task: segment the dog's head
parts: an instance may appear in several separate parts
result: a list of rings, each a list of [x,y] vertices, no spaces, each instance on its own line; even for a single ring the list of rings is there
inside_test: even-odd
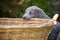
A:
[[[36,18],[38,16],[37,12],[38,14],[38,10],[35,8],[27,8],[24,15],[23,14],[23,19],[25,19]]]
[[[49,18],[45,13],[43,10],[38,7],[34,6],[30,7],[29,6],[26,10],[24,16],[23,14],[23,19],[27,19],[34,18]]]

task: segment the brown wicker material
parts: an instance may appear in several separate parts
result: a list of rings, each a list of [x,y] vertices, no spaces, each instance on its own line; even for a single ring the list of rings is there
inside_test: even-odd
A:
[[[47,40],[48,35],[51,29],[53,28],[54,24],[52,25],[46,24],[48,25],[43,26],[41,26],[49,22],[51,19],[34,19],[28,20],[24,20],[20,18],[0,18],[0,40]]]

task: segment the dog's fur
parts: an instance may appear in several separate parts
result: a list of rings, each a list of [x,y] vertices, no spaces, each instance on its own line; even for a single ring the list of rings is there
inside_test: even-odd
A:
[[[47,15],[45,13],[42,9],[36,6],[30,6],[32,7],[28,7],[26,10],[24,15],[23,16],[24,19],[36,18],[42,18],[49,19],[51,18]]]

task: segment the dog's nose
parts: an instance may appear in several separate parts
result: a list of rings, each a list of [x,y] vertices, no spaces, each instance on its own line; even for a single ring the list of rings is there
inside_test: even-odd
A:
[[[26,19],[26,17],[23,17],[23,19]]]

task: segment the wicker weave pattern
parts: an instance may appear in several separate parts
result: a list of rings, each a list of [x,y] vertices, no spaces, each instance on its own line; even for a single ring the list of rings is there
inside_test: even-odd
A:
[[[13,19],[12,21],[11,19],[2,19],[0,20],[0,40],[47,40],[48,35],[53,26],[50,26],[48,27],[48,26],[45,26],[45,27],[39,27],[39,28],[24,28],[22,26],[24,26],[25,27],[25,25],[24,24],[26,24],[26,25],[30,25],[33,24],[36,25],[36,24],[40,24],[43,25],[43,23],[47,23],[49,20],[44,20],[42,19],[42,20],[39,20],[37,21],[37,20],[34,20],[35,21],[31,20],[31,21],[24,21],[24,22],[20,18],[19,20],[18,19]],[[3,28],[3,25],[6,25],[9,26],[9,28]],[[13,26],[13,28],[11,28],[11,25],[16,25],[18,28],[16,28]],[[22,25],[22,26],[18,27],[18,23],[19,25]],[[22,27],[21,29],[20,27]],[[18,20],[18,21],[17,20]],[[21,22],[20,21],[21,21]],[[22,23],[21,22],[22,22]],[[4,24],[5,23],[5,24]],[[11,23],[12,23],[12,24]],[[15,24],[14,24],[15,23]],[[22,24],[23,24],[23,25]],[[38,25],[37,25],[38,26]],[[6,27],[6,26],[5,26]],[[35,27],[35,26],[34,26]],[[2,28],[1,28],[2,27]]]

